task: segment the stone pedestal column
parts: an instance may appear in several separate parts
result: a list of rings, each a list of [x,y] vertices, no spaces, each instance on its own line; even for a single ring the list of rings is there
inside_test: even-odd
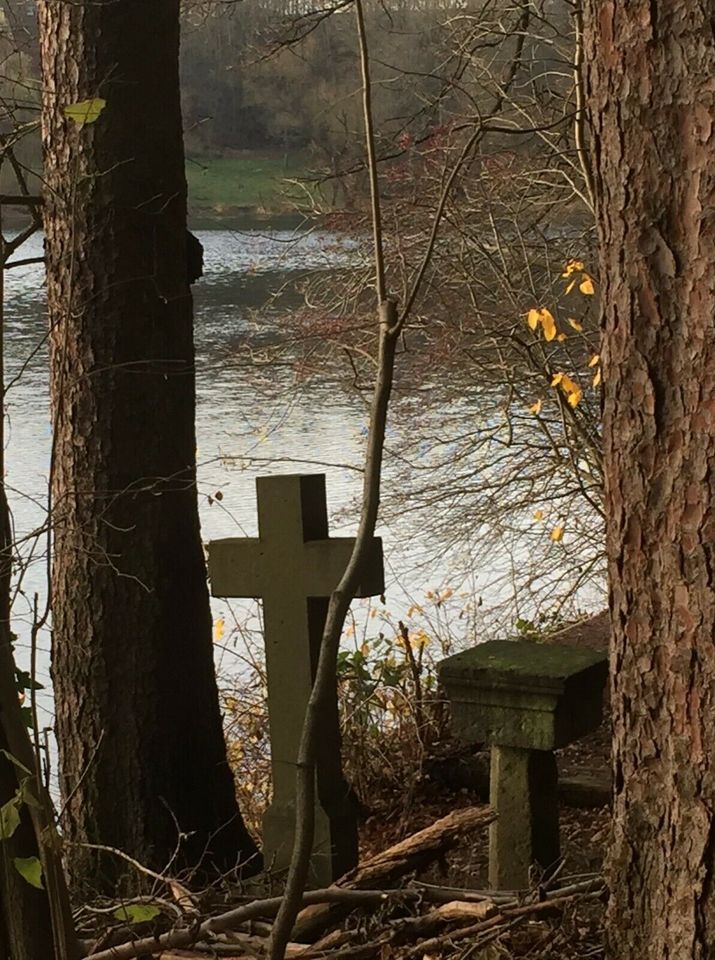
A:
[[[495,745],[491,750],[490,803],[499,817],[490,827],[489,868],[489,884],[492,889],[514,889],[522,887],[532,864],[538,865],[547,873],[556,866],[560,856],[558,805],[557,789],[558,779],[555,755],[550,751],[541,751]]]

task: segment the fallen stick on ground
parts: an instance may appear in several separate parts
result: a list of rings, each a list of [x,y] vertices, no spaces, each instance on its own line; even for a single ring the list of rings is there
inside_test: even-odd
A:
[[[600,896],[604,888],[602,882],[597,889],[585,889],[579,893],[572,893],[566,896],[553,896],[547,899],[520,906],[516,905],[510,908],[502,907],[500,912],[482,921],[456,929],[423,941],[409,949],[403,956],[408,957],[420,956],[431,951],[438,951],[448,944],[479,935],[501,925],[507,925],[515,920],[554,910],[559,910],[583,896]]]
[[[294,960],[374,960],[385,948],[403,945],[436,925],[454,924],[469,908],[483,913],[482,918],[463,926],[447,930],[409,947],[400,955],[410,958],[438,952],[451,944],[470,938],[491,939],[532,916],[557,911],[581,899],[601,896],[605,888],[601,877],[594,876],[545,893],[537,891],[494,893],[494,901],[452,900],[449,905],[422,916],[408,917],[389,922],[376,939],[364,944],[352,943],[360,934],[358,930],[336,930],[311,947],[291,943],[287,955]],[[246,905],[207,921],[198,929],[177,931],[157,938],[146,938],[92,955],[92,960],[127,960],[140,954],[162,954],[161,960],[185,960],[170,950],[187,947],[216,956],[233,950],[232,960],[254,960],[265,955],[260,948],[260,937],[252,938],[251,950],[241,953],[244,944],[214,943],[209,937],[223,931],[219,927],[228,919],[251,912],[275,910],[279,897]],[[369,906],[386,902],[417,902],[423,898],[417,889],[382,891],[343,891],[356,906]],[[307,893],[304,899],[335,896],[339,887]],[[523,897],[543,897],[523,904]],[[450,893],[472,893],[452,888]],[[200,929],[210,927],[209,936]]]
[[[207,937],[230,930],[235,930],[236,926],[249,920],[274,915],[282,902],[281,896],[248,903],[187,928],[172,931],[156,936],[142,938],[90,954],[91,960],[130,960],[143,955],[152,956],[170,949],[181,949]],[[345,890],[335,887],[305,893],[302,900],[306,904],[329,902],[350,902],[355,906],[370,906],[385,902],[392,897],[403,896],[407,899],[418,899],[417,892],[401,891],[389,891]]]
[[[496,814],[491,808],[482,806],[456,810],[427,827],[368,859],[338,881],[334,887],[341,889],[351,889],[378,888],[390,885],[407,874],[423,868],[438,859],[459,842],[464,835],[485,827],[496,819]],[[318,904],[304,909],[299,913],[291,935],[293,942],[312,942],[346,910],[335,901],[328,904]]]
[[[428,864],[448,850],[466,833],[488,825],[496,816],[489,807],[471,807],[456,811],[366,861],[331,888],[306,893],[303,898],[304,905],[327,904],[340,904],[344,911],[360,905],[376,905],[391,899],[418,900],[422,895],[418,891],[366,889],[372,885],[388,884],[403,875]],[[233,930],[244,921],[275,915],[283,898],[276,897],[246,904],[185,929],[174,930],[158,936],[144,938],[109,948],[90,955],[93,960],[130,960],[143,955],[152,956],[169,949],[179,949],[221,932]],[[328,910],[316,918],[304,918],[304,925],[321,932],[332,918]]]

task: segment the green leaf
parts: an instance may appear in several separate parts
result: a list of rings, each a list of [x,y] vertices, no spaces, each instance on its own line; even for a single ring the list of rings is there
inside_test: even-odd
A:
[[[133,923],[138,923],[150,921],[160,914],[160,910],[155,906],[148,904],[130,904],[125,906],[121,906],[114,911],[113,915],[116,919]]]
[[[18,873],[32,886],[38,889],[44,889],[42,877],[42,865],[38,858],[34,857],[28,858],[14,858],[13,863]]]
[[[19,797],[14,797],[0,808],[0,839],[8,839],[13,836],[20,823],[20,818],[19,809],[20,801]]]
[[[16,681],[18,689],[22,691],[40,690],[44,689],[43,685],[37,681],[33,679],[29,671],[16,669]]]
[[[82,126],[96,122],[106,105],[106,100],[99,98],[92,98],[68,105],[64,109],[65,116],[75,122],[77,125]]]
[[[32,778],[25,778],[21,783],[19,788],[16,794],[16,798],[18,802],[24,803],[28,806],[38,809],[42,808],[41,804],[32,792]]]

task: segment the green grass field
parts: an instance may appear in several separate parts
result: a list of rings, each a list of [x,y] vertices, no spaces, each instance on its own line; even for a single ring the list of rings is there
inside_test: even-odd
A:
[[[306,170],[306,159],[299,155],[286,157],[271,155],[247,154],[239,157],[217,158],[193,157],[188,159],[186,166],[189,196],[189,207],[192,212],[222,216],[244,210],[272,212],[282,212],[293,208],[295,201],[300,198],[300,190],[284,182],[285,178],[305,176]]]

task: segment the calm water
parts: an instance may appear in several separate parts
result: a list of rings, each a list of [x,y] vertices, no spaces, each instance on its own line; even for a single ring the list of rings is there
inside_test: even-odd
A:
[[[205,249],[205,276],[195,288],[200,509],[204,539],[256,534],[255,477],[267,473],[326,472],[333,531],[345,534],[355,530],[354,501],[360,490],[360,472],[366,421],[364,402],[351,388],[350,382],[296,383],[289,367],[253,368],[244,358],[243,346],[269,341],[275,329],[278,305],[265,302],[290,278],[309,271],[333,269],[355,263],[358,255],[354,244],[320,231],[300,236],[289,230],[268,233],[265,228],[241,231],[215,230],[198,233]],[[41,607],[46,593],[45,539],[31,534],[43,525],[51,430],[50,425],[42,265],[9,270],[6,283],[7,399],[8,432],[7,477],[16,534],[29,565],[14,606],[21,661],[26,659],[34,593],[38,593]],[[456,583],[470,567],[470,548],[463,538],[459,547],[436,540],[422,542],[419,516],[393,509],[391,522],[380,526],[386,549],[388,607],[396,618],[429,589]],[[257,612],[214,601],[214,616],[225,617],[227,628],[216,655],[224,672],[231,669],[238,640],[229,625]],[[408,419],[412,410],[416,423],[445,427],[444,404],[437,410],[431,409],[429,390],[397,399]],[[400,490],[400,463],[387,466],[385,489],[389,506],[391,492]],[[40,679],[47,680],[50,640],[45,632],[39,645]],[[456,423],[471,401],[456,396],[449,401],[449,415]],[[41,238],[31,240],[20,254],[23,258],[41,255]],[[45,722],[51,723],[51,698],[47,690],[40,696]],[[209,500],[219,490],[223,499]]]

